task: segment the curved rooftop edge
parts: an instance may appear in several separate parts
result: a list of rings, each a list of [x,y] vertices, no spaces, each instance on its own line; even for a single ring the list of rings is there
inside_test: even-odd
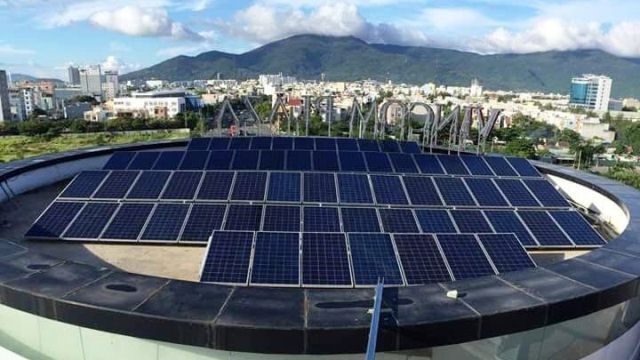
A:
[[[83,327],[137,337],[222,350],[258,353],[290,354],[365,353],[370,321],[367,310],[372,307],[374,289],[325,289],[232,287],[189,282],[115,271],[52,257],[0,239],[0,304],[36,315]],[[584,316],[636,297],[640,276],[640,191],[611,180],[586,173],[543,163],[533,163],[541,172],[561,177],[594,189],[619,204],[629,216],[629,224],[620,236],[603,247],[576,258],[529,270],[448,283],[385,289],[377,352],[424,348],[460,343],[533,329]],[[81,150],[6,164],[0,167],[0,182],[56,164],[109,154],[116,150],[136,150],[187,145],[185,141],[164,141],[154,143]],[[462,295],[457,299],[447,298],[446,291],[454,288]]]

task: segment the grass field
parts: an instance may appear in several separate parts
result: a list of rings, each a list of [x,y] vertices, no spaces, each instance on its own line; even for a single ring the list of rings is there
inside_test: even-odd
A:
[[[49,139],[49,138],[37,136],[33,137],[25,136],[6,136],[0,137],[0,162],[7,162],[50,153],[62,152],[80,148],[119,144],[133,143],[157,140],[186,138],[189,134],[182,132],[166,130],[161,130],[156,132],[149,132],[113,134],[104,133],[82,134],[67,134]]]

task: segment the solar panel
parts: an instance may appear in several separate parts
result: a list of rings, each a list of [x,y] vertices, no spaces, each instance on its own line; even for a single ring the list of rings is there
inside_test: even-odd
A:
[[[154,170],[177,170],[179,167],[186,152],[182,151],[163,151],[156,162],[153,167]]]
[[[209,159],[205,169],[210,170],[227,170],[230,168],[232,160],[234,155],[234,151],[211,151]]]
[[[315,150],[315,142],[313,138],[305,137],[294,137],[294,149],[297,150]]]
[[[260,201],[264,200],[265,196],[266,183],[267,179],[267,172],[237,172],[234,185],[230,200]]]
[[[359,151],[358,143],[357,143],[356,139],[350,138],[338,138],[337,140],[336,138],[337,147],[339,151]]]
[[[264,231],[289,232],[300,232],[301,215],[299,206],[274,206],[270,205],[265,207],[265,211],[262,229]]]
[[[495,274],[491,264],[474,235],[466,234],[437,234],[436,236],[445,256],[455,280],[459,280],[478,277]]]
[[[286,166],[287,170],[292,170],[303,171],[312,170],[311,151],[287,151]]]
[[[494,174],[490,168],[485,162],[482,157],[473,155],[469,155],[467,156],[461,156],[460,158],[466,166],[469,171],[472,175],[485,176],[493,176]]]
[[[453,210],[450,212],[458,228],[460,233],[493,233],[493,230],[485,218],[481,211],[477,210]]]
[[[572,246],[573,244],[565,235],[556,224],[551,217],[546,211],[518,211],[517,213],[529,229],[541,246]]]
[[[221,137],[217,137],[215,138],[211,138],[211,141],[209,145],[209,150],[227,150],[229,146],[230,140],[230,138]]]
[[[413,141],[401,141],[400,144],[401,149],[403,153],[409,153],[413,154],[422,152],[420,147],[417,142]]]
[[[465,178],[464,180],[474,196],[477,202],[481,206],[510,206],[490,178]]]
[[[229,146],[229,150],[248,150],[250,146],[251,141],[251,137],[233,137],[230,142]]]
[[[381,150],[381,151],[390,153],[393,152],[400,152],[401,150],[399,145],[397,141],[393,140],[383,140],[379,142]]]
[[[343,226],[343,230],[345,233],[352,232],[380,232],[381,230],[376,210],[374,208],[360,207],[348,208],[342,207],[340,209]]]
[[[203,170],[207,162],[210,152],[208,151],[188,151],[185,155],[179,168],[182,170]]]
[[[122,170],[126,169],[129,164],[136,154],[136,152],[129,152],[127,151],[123,152],[117,151],[119,152],[114,152],[102,169],[107,170]]]
[[[303,223],[305,232],[341,232],[338,208],[330,207],[304,207],[303,214]]]
[[[272,172],[270,175],[267,196],[267,201],[297,202],[301,202],[301,177],[300,173],[288,173]]]
[[[421,173],[426,174],[446,174],[440,163],[437,159],[435,155],[429,154],[414,154],[413,156],[415,161],[419,168]]]
[[[149,215],[154,207],[154,204],[148,203],[123,203],[120,207],[103,233],[100,238],[103,240],[136,240],[145,224]]]
[[[88,198],[93,194],[109,173],[108,171],[83,171],[74,178],[72,182],[68,185],[60,195],[61,198]]]
[[[445,170],[447,174],[454,175],[469,175],[469,172],[460,158],[460,156],[454,155],[446,155],[440,154],[442,155],[437,155],[437,159],[438,159]]]
[[[498,273],[502,273],[512,271],[517,271],[535,267],[536,265],[517,239],[515,235],[511,234],[479,234],[478,237],[494,265]]]
[[[128,167],[129,170],[148,170],[152,169],[158,158],[161,152],[152,151],[147,152],[138,152],[134,159],[131,162]]]
[[[232,232],[216,231],[213,235],[208,247],[201,274],[200,281],[205,282],[233,284],[247,284],[254,234],[251,232]]]
[[[419,172],[417,167],[413,160],[413,156],[411,154],[397,153],[389,153],[388,155],[393,165],[395,172],[400,173],[417,173]]]
[[[197,151],[208,150],[211,139],[211,138],[206,137],[204,138],[192,138],[189,143],[187,149],[189,151]]]
[[[440,206],[442,205],[442,201],[430,177],[425,177],[403,176],[403,181],[410,200],[413,205],[435,205]]]
[[[337,201],[336,187],[334,174],[320,173],[304,173],[304,201],[307,202],[336,203]]]
[[[380,204],[408,204],[408,202],[400,178],[397,176],[371,175],[370,177],[377,203]]]
[[[339,165],[338,161],[337,152],[333,151],[316,151],[312,153],[314,170],[319,171],[339,171]]]
[[[494,179],[495,182],[512,206],[524,206],[539,207],[540,205],[529,191],[519,179]]]
[[[201,200],[228,200],[234,177],[234,172],[206,172],[198,191],[196,199]]]
[[[357,139],[358,146],[360,151],[364,151],[379,152],[380,148],[377,142],[377,141],[370,139]]]
[[[272,142],[272,138],[270,137],[253,137],[250,147],[250,149],[257,150],[270,150],[271,148]]]
[[[126,196],[127,199],[157,199],[160,195],[171,173],[166,171],[142,171],[142,172],[135,184]]]
[[[507,161],[506,161],[504,157],[491,156],[487,156],[483,158],[488,164],[497,176],[519,176]]]
[[[389,159],[386,153],[378,152],[366,152],[364,153],[367,166],[370,172],[393,172],[393,168]]]
[[[139,173],[138,171],[131,171],[117,170],[111,172],[93,195],[92,198],[105,199],[121,199],[126,195],[129,189],[138,177]]]
[[[189,204],[157,204],[139,240],[144,241],[163,241],[176,242],[179,236],[186,218],[189,208]]]
[[[400,285],[404,284],[390,236],[387,234],[364,234],[352,233],[348,235],[354,273],[354,281],[356,286],[376,285],[380,278],[384,279],[384,284],[393,285]]]
[[[447,282],[452,280],[441,253],[432,235],[426,234],[396,234],[393,236],[408,286],[409,285],[427,284],[441,282]]]
[[[476,204],[473,198],[470,194],[461,178],[434,177],[434,180],[446,205],[455,206],[475,206]]]
[[[541,180],[527,179],[523,181],[524,183],[535,196],[543,206],[548,207],[568,207],[570,206],[565,198],[555,189],[553,185],[546,180]]]
[[[300,241],[298,233],[268,233],[262,232],[257,234],[256,238],[250,284],[279,285],[299,285],[300,281],[300,269],[299,265],[300,261]]]
[[[316,139],[315,137],[315,149],[318,150],[326,150],[335,151],[337,150],[336,141],[334,138],[321,137],[317,137]]]
[[[79,214],[67,229],[62,237],[68,239],[97,240],[113,214],[114,214],[118,207],[118,203],[88,203]]]
[[[414,210],[423,233],[456,233],[458,232],[449,214],[446,210],[434,209],[421,209],[419,210]]]
[[[366,172],[367,168],[363,156],[361,152],[353,151],[339,151],[338,154],[340,165],[341,171],[349,171]]]
[[[85,205],[81,202],[53,202],[47,209],[35,222],[25,234],[26,239],[27,238],[58,239],[62,234],[66,228]]]
[[[340,203],[353,204],[372,204],[374,203],[369,182],[367,175],[353,174],[343,174],[341,173],[337,175]]]
[[[419,230],[412,212],[408,209],[379,209],[380,218],[385,233],[418,233]]]
[[[603,239],[579,213],[575,211],[549,211],[549,214],[553,217],[560,227],[573,241],[577,246],[586,245],[586,246],[593,245],[605,245],[606,243]]]
[[[261,151],[259,169],[262,170],[285,170],[285,152],[280,150],[274,151],[266,150]]]
[[[190,172],[175,171],[172,175],[164,191],[161,196],[162,199],[185,200],[189,200],[193,199],[200,183],[202,172],[188,171]]]
[[[496,232],[503,233],[514,233],[522,244],[526,246],[538,246],[538,245],[514,211],[485,211],[484,213]]]
[[[303,256],[302,261],[302,285],[319,286],[352,286],[349,262],[344,234],[336,233],[327,234],[323,233],[304,233],[302,243],[302,252]]]
[[[275,150],[292,150],[293,148],[293,138],[291,137],[274,137],[273,140],[272,145],[272,149]]]
[[[236,170],[256,170],[258,166],[260,151],[252,150],[239,150],[235,152],[232,164],[231,169]]]
[[[262,218],[262,206],[258,205],[229,205],[224,228],[226,230],[259,231]]]
[[[184,229],[180,237],[180,242],[186,242],[207,243],[214,230],[221,230],[226,209],[226,205],[193,204],[188,216]]]
[[[523,158],[507,157],[505,158],[510,164],[518,173],[520,176],[527,177],[540,177],[541,175],[529,161]]]

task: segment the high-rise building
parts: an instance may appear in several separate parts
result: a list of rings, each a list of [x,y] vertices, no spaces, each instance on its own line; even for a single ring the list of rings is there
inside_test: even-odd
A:
[[[118,72],[115,70],[106,70],[104,73],[105,77],[105,81],[103,85],[103,92],[106,100],[111,100],[118,96],[119,90]]]
[[[83,94],[95,96],[102,97],[102,76],[101,69],[100,65],[91,65],[79,70],[80,78],[80,82]]]
[[[612,82],[611,78],[603,75],[584,74],[580,77],[574,77],[571,82],[570,99],[570,106],[576,107],[580,107],[591,110],[600,111],[607,111],[610,97]]]
[[[73,85],[79,85],[80,83],[80,72],[78,67],[70,66],[68,68],[68,73],[69,83]]]
[[[9,121],[12,119],[10,103],[9,97],[9,93],[7,79],[7,74],[5,70],[0,70],[0,122]]]

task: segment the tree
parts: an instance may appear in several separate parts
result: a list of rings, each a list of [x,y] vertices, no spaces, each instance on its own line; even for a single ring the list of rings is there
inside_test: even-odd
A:
[[[536,154],[534,144],[532,141],[524,138],[520,138],[509,141],[506,145],[505,150],[506,153],[519,157],[531,159],[535,158]]]
[[[601,154],[605,152],[604,146],[600,144],[597,145],[590,141],[583,142],[577,143],[570,147],[570,151],[576,155],[577,164],[575,165],[579,168],[590,168],[593,164],[593,159],[595,155]]]

